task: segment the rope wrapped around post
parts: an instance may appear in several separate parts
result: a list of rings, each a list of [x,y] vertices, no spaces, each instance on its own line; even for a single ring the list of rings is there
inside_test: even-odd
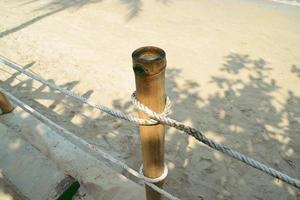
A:
[[[152,111],[148,108],[137,101],[135,92],[132,95],[132,103],[139,109],[146,113],[151,119],[147,120],[141,119],[123,112],[109,108],[100,104],[97,104],[86,98],[72,91],[67,90],[39,77],[24,69],[19,65],[7,59],[0,55],[0,62],[31,78],[37,81],[50,87],[51,88],[76,99],[93,107],[113,116],[132,122],[139,125],[151,125],[160,122],[180,130],[192,136],[201,142],[212,148],[221,152],[246,164],[260,170],[293,186],[300,189],[300,181],[274,169],[253,159],[238,152],[224,145],[215,142],[209,139],[200,131],[194,128],[185,125],[175,120],[156,113]]]
[[[136,89],[136,95],[140,102],[146,105],[151,109],[159,113],[166,111],[165,90],[165,70],[167,65],[166,54],[163,49],[151,46],[147,46],[136,49],[132,54],[133,69],[134,73]],[[166,167],[164,162],[165,130],[165,125],[159,122],[156,125],[148,126],[139,125],[139,131],[143,164],[143,169],[142,171],[149,181],[154,182],[158,187],[163,188],[164,182],[164,174],[166,177]],[[161,200],[163,199],[162,195],[146,185],[145,188],[147,200]],[[140,119],[149,119],[148,115],[139,110],[138,115]]]
[[[289,184],[294,186],[300,189],[300,181],[289,176],[272,168],[238,152],[224,145],[215,142],[207,138],[203,133],[196,129],[179,122],[173,119],[161,115],[154,112],[141,103],[137,100],[135,92],[132,95],[131,100],[133,104],[137,109],[142,111],[147,114],[150,118],[158,121],[159,122],[175,128],[179,130],[183,131],[189,135],[193,136],[194,138],[210,147],[223,153],[242,162],[246,164],[262,171]]]
[[[63,127],[57,124],[46,117],[42,114],[37,111],[14,96],[0,87],[0,92],[2,92],[8,96],[12,101],[26,111],[52,128],[68,136],[69,137],[71,137],[92,151],[98,154],[111,163],[116,165],[127,171],[130,174],[139,179],[154,190],[163,195],[168,199],[173,200],[180,200],[180,199],[171,194],[155,185],[154,183],[155,183],[162,180],[166,177],[168,170],[166,164],[165,167],[165,172],[162,176],[157,179],[152,180],[145,176],[143,174],[142,168],[140,168],[140,172],[138,172],[130,167],[125,163],[115,158],[108,153],[104,151],[97,146],[92,144],[77,136]]]

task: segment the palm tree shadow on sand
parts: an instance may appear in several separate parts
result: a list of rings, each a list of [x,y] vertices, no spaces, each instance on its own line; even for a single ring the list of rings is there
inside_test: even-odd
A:
[[[45,5],[39,6],[31,12],[38,12],[42,14],[34,17],[33,18],[18,25],[17,26],[8,28],[0,33],[0,38],[2,38],[19,31],[32,25],[44,19],[54,15],[61,12],[72,9],[77,10],[82,8],[88,5],[100,3],[104,0],[50,0],[49,3],[45,3]],[[138,16],[142,12],[143,0],[119,0],[120,3],[125,5],[128,9],[128,13],[126,17],[128,21]],[[41,0],[23,0],[25,1],[19,5],[22,6],[26,6],[30,4],[34,4],[42,2]],[[172,1],[170,0],[162,0],[158,1],[164,4],[169,5]]]
[[[296,65],[292,65],[291,70],[291,72],[295,74],[300,78],[300,67]]]
[[[216,141],[229,146],[274,168],[284,172],[294,177],[299,178],[300,149],[299,144],[300,136],[299,132],[300,124],[300,97],[296,96],[292,91],[288,91],[288,100],[278,108],[274,104],[277,100],[273,95],[281,88],[269,75],[272,70],[271,64],[262,58],[254,59],[247,55],[232,53],[225,57],[225,63],[220,67],[221,75],[211,77],[209,84],[215,85],[218,89],[206,99],[200,95],[203,89],[196,81],[184,80],[181,75],[181,68],[167,68],[166,76],[167,92],[174,104],[172,117],[180,121],[184,121],[201,130],[210,138]],[[275,195],[279,199],[297,198],[297,190],[293,187],[281,182],[226,156],[199,143],[192,138],[176,130],[169,128],[166,134],[166,157],[170,170],[170,174],[165,184],[167,189],[178,196],[188,199],[272,199]],[[123,106],[118,103],[116,107],[122,110],[128,110],[129,101]]]

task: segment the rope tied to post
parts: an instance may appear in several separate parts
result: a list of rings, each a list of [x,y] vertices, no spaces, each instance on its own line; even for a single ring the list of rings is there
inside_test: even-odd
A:
[[[139,178],[145,184],[152,188],[154,190],[163,195],[168,199],[173,200],[180,200],[180,199],[171,194],[155,185],[154,183],[164,180],[168,173],[168,169],[166,164],[165,169],[163,174],[159,177],[154,179],[151,179],[143,175],[143,171],[142,165],[139,172],[135,170],[130,167],[125,163],[117,159],[101,149],[97,146],[88,142],[61,126],[57,124],[40,113],[11,94],[0,87],[0,92],[2,92],[8,96],[13,102],[19,106],[24,110],[31,114],[38,119],[65,135],[74,139],[92,151],[99,154],[105,159],[111,163],[115,164],[115,165],[120,167],[125,170],[130,174],[137,178]]]
[[[167,177],[168,173],[168,168],[166,164],[164,162],[164,170],[163,172],[159,177],[155,178],[150,178],[145,176],[143,172],[143,163],[140,167],[139,172],[140,174],[143,178],[145,182],[153,183],[157,183],[162,181]]]
[[[187,134],[193,136],[197,140],[205,144],[213,149],[217,150],[248,165],[260,170],[268,174],[300,189],[300,181],[274,169],[251,158],[242,154],[237,151],[230,148],[225,145],[219,144],[209,139],[200,131],[192,127],[186,125],[173,119],[166,116],[170,112],[170,108],[171,102],[168,103],[168,97],[166,100],[166,104],[165,111],[160,114],[156,113],[138,101],[135,93],[132,94],[131,99],[132,102],[135,107],[149,116],[150,120],[141,119],[137,117],[131,115],[117,110],[112,109],[100,104],[97,104],[86,98],[72,91],[62,88],[27,71],[21,67],[5,58],[0,55],[0,62],[33,79],[39,82],[48,86],[53,89],[58,91],[66,95],[73,97],[78,100],[102,111],[115,117],[129,121],[134,123],[138,125],[143,125],[150,126],[155,124],[160,123],[173,127],[179,130],[183,131]]]
[[[168,117],[160,114],[156,113],[138,101],[135,91],[131,96],[131,101],[136,108],[141,111],[148,115],[151,119],[155,120],[161,123],[185,132],[187,134],[194,137],[197,140],[205,144],[210,147],[223,153],[244,163],[270,175],[281,180],[298,188],[300,188],[300,181],[287,175],[259,162],[232,149],[231,148],[221,144],[219,144],[209,139],[200,131]]]

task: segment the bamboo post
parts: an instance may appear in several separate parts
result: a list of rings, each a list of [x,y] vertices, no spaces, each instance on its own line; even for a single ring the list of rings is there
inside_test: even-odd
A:
[[[14,108],[7,96],[2,92],[0,90],[0,109],[1,109],[3,114],[8,113],[10,113]]]
[[[163,112],[165,105],[165,76],[166,60],[165,53],[162,49],[155,47],[148,46],[146,47],[142,47],[136,50],[132,53],[133,65],[133,69],[135,74],[136,90],[138,100],[152,110],[158,113]],[[147,126],[139,126],[142,150],[143,162],[143,172],[146,177],[153,178],[160,177],[164,171],[164,125],[158,124],[159,125]],[[147,185],[145,187],[147,200],[161,200],[162,196]],[[139,117],[145,119],[150,119],[143,112],[139,112]],[[164,181],[155,184],[161,188]]]

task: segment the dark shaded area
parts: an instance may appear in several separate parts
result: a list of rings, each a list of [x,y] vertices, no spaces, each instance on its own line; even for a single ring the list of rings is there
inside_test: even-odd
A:
[[[74,182],[57,200],[72,200],[74,196],[78,190],[80,186],[79,182],[78,181]]]
[[[128,16],[127,16],[129,20],[135,17],[137,17],[142,10],[142,0],[120,0],[121,3],[125,4],[128,8]]]
[[[170,66],[166,73],[167,93],[174,104],[172,117],[180,121],[188,122],[194,127],[203,131],[209,137],[219,138],[219,142],[233,148],[294,177],[299,178],[300,164],[300,151],[299,147],[300,135],[300,97],[289,90],[286,103],[277,102],[273,95],[281,88],[276,81],[269,76],[272,66],[262,58],[255,59],[250,56],[236,53],[232,53],[224,57],[224,63],[220,68],[220,73],[211,77],[209,84],[214,86],[218,89],[207,98],[200,94],[205,90],[196,81],[188,80],[181,76],[182,69]],[[276,185],[271,177],[262,173],[228,157],[197,143],[179,131],[172,129],[167,129],[166,138],[166,161],[176,167],[170,169],[170,174],[164,187],[169,191],[179,197],[186,199],[238,199],[242,197],[246,199],[271,199],[275,195],[279,199],[286,198],[285,194],[292,199],[297,198],[297,190],[284,183]],[[43,85],[37,88],[33,88],[33,80],[26,80],[12,86],[12,81],[21,74],[15,73],[6,80],[0,82],[8,91],[14,91],[15,95],[57,123],[98,146],[137,169],[141,163],[140,146],[137,128],[132,128],[132,124],[119,120],[107,115],[101,115],[92,119],[81,113],[93,110],[73,99],[57,93]],[[129,101],[125,102],[120,98],[113,100],[114,108],[129,112],[133,110]],[[59,86],[70,90],[74,89],[79,82],[72,81]],[[41,99],[47,99],[52,101],[51,105],[47,107],[37,102]],[[77,116],[81,116],[81,123],[75,125],[72,121]],[[63,105],[64,110],[58,114],[52,110]],[[89,97],[93,94],[93,90],[89,90],[82,95]],[[197,118],[192,117],[193,112],[197,114]],[[297,67],[293,67],[293,71],[297,71]],[[295,192],[296,196],[292,194],[291,189]],[[279,109],[276,105],[276,103],[280,105]],[[112,137],[107,133],[113,133]]]
[[[292,65],[291,70],[291,72],[295,73],[300,79],[300,67],[296,65]]]

